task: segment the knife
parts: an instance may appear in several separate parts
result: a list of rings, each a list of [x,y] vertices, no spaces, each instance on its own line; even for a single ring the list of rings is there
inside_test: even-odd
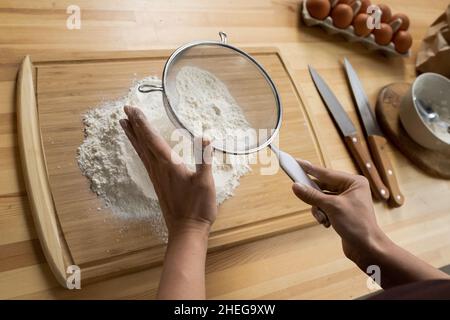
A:
[[[404,197],[401,192],[391,163],[387,153],[387,142],[379,126],[373,113],[361,83],[354,69],[348,60],[344,57],[344,65],[355,103],[359,112],[367,138],[368,144],[376,166],[384,182],[387,186],[390,192],[390,196],[389,203],[393,206],[400,207],[404,202]]]
[[[388,190],[382,181],[375,167],[368,151],[362,142],[361,136],[357,132],[352,122],[335,96],[319,74],[310,66],[308,66],[311,76],[316,87],[326,106],[344,137],[344,140],[357,164],[363,174],[369,181],[372,191],[376,197],[383,200],[387,200],[389,197],[389,192]]]

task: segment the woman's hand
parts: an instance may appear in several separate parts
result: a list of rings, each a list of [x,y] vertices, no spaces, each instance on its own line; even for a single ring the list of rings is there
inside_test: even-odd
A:
[[[385,288],[416,281],[438,279],[449,279],[448,275],[421,260],[392,242],[377,224],[373,207],[369,183],[365,177],[327,169],[313,165],[306,161],[298,160],[305,172],[316,178],[321,189],[331,191],[335,194],[327,194],[304,185],[294,184],[293,191],[300,199],[316,208],[322,209],[327,215],[332,226],[342,239],[342,243],[344,254],[358,265],[363,272],[367,272],[369,266],[375,265],[379,268],[381,281],[380,285]]]
[[[377,224],[374,212],[369,184],[366,178],[360,175],[353,175],[346,173],[332,170],[313,165],[307,161],[299,160],[299,163],[305,172],[317,179],[317,183],[321,189],[333,192],[334,194],[326,194],[304,185],[297,183],[293,185],[293,191],[303,201],[315,207],[319,207],[327,214],[331,224],[336,231],[341,236],[344,253],[347,257],[359,265],[364,264],[365,256],[369,254],[387,242],[387,238]]]
[[[144,165],[154,186],[169,232],[169,239],[157,297],[161,299],[205,299],[205,264],[209,232],[217,214],[215,188],[211,170],[212,148],[209,143],[201,140],[201,150],[195,150],[198,143],[194,143],[194,152],[197,165],[196,172],[191,172],[166,142],[150,125],[140,109],[127,106],[124,109],[128,119],[121,119],[120,123]]]
[[[178,156],[161,136],[150,125],[142,111],[136,107],[125,106],[124,110],[128,118],[120,120],[121,125],[144,165],[154,186],[169,232],[169,237],[188,231],[209,233],[210,228],[216,217],[217,211],[215,188],[211,170],[212,148],[207,142],[201,142],[202,147],[200,151],[202,155],[201,163],[197,165],[196,172],[190,171]]]

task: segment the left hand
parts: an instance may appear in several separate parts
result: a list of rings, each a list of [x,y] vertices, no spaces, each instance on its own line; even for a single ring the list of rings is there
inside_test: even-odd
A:
[[[209,234],[210,228],[216,219],[217,209],[215,188],[211,170],[212,148],[208,142],[202,140],[202,163],[196,165],[196,173],[189,170],[178,155],[171,148],[158,132],[150,125],[142,111],[135,107],[125,106],[124,110],[128,118],[120,120],[121,125],[144,165],[155,188],[169,233],[169,239],[177,234],[187,231],[198,231]]]

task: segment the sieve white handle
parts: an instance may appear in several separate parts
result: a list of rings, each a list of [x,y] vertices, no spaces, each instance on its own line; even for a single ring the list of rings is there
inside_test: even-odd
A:
[[[295,182],[302,183],[322,192],[318,185],[313,181],[308,176],[297,162],[291,155],[285,152],[280,150],[271,144],[270,147],[278,157],[279,161],[281,167],[290,178]],[[327,228],[330,226],[330,223],[327,215],[318,207],[313,214],[318,222],[322,224]]]

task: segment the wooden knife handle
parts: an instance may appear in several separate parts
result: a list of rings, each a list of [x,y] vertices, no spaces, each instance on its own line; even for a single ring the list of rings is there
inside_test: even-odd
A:
[[[389,188],[390,194],[389,204],[396,207],[400,207],[404,202],[404,197],[401,192],[394,172],[393,167],[389,159],[387,152],[387,142],[385,138],[381,136],[371,135],[367,137],[368,139],[368,144],[376,166],[384,182],[387,186]]]
[[[345,137],[345,141],[353,157],[356,161],[360,169],[363,174],[369,181],[372,191],[377,198],[383,200],[389,199],[389,192],[387,188],[382,181],[368,151],[363,144],[361,137],[357,134]]]

